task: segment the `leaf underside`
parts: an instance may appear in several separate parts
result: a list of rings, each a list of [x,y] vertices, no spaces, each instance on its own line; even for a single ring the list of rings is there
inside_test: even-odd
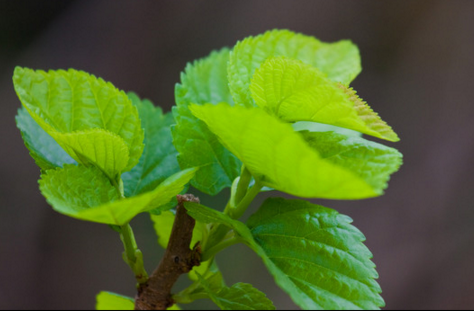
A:
[[[76,161],[69,156],[54,139],[41,128],[28,113],[25,108],[20,108],[16,117],[16,123],[21,132],[23,140],[36,164],[43,170],[53,169],[57,167],[61,167],[65,164],[76,164]]]

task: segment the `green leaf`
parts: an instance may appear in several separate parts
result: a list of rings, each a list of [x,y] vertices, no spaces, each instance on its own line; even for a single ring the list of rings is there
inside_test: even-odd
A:
[[[299,133],[301,133],[306,142],[320,154],[322,158],[334,164],[349,170],[369,184],[372,188],[378,191],[382,191],[387,188],[387,183],[390,179],[390,175],[397,171],[402,163],[402,154],[395,149],[357,137],[349,137],[333,132],[312,132],[304,131]]]
[[[185,71],[181,73],[181,83],[176,85],[175,92],[177,105],[182,104],[187,105],[191,103],[199,104],[212,103],[216,104],[222,102],[233,104],[233,100],[229,88],[227,80],[227,64],[230,52],[228,48],[222,48],[221,50],[212,52],[209,56],[187,64]]]
[[[42,174],[40,182],[40,190],[56,211],[78,219],[112,225],[125,225],[133,218],[140,213],[148,211],[164,205],[180,193],[193,176],[196,169],[188,169],[171,176],[152,191],[130,198],[120,200],[119,191],[111,185],[110,181],[99,169],[92,167],[66,165],[61,169],[49,170]]]
[[[247,242],[249,246],[253,248],[253,245],[257,245],[253,241],[253,237],[250,231],[246,225],[239,221],[234,220],[227,215],[223,213],[210,208],[203,205],[191,202],[186,202],[184,205],[189,215],[197,221],[207,224],[222,224],[232,229]]]
[[[39,182],[40,190],[47,200],[57,212],[73,217],[90,208],[111,202],[119,200],[120,196],[117,190],[111,183],[107,176],[99,169],[95,167],[78,166],[67,164],[62,168],[58,168],[46,171],[42,174]]]
[[[132,298],[113,293],[109,292],[101,292],[96,298],[97,302],[96,306],[96,310],[135,310],[135,300]],[[166,310],[182,310],[176,304],[171,307]]]
[[[239,283],[235,284],[231,287],[224,287],[219,291],[217,292],[210,287],[209,284],[202,276],[198,275],[201,283],[212,301],[223,310],[275,310],[273,304],[266,296],[266,295],[255,288],[251,284]]]
[[[384,306],[384,302],[380,295],[381,290],[375,279],[379,277],[371,260],[372,254],[364,245],[365,237],[360,231],[351,225],[351,219],[332,210],[300,200],[278,199],[267,199],[257,213],[249,219],[248,226],[222,213],[196,203],[186,203],[185,206],[191,216],[199,221],[225,225],[231,228],[244,239],[246,244],[260,256],[279,286],[286,291],[301,308],[310,310],[321,309],[377,309]]]
[[[263,249],[264,255],[263,259],[276,279],[278,285],[288,292],[294,301],[303,309],[328,309],[332,310],[377,309],[384,306],[384,300],[380,297],[381,289],[375,280],[379,277],[371,260],[372,255],[363,243],[365,239],[364,235],[357,229],[351,225],[352,219],[333,210],[301,200],[279,199],[268,199],[257,212],[248,220],[248,225],[257,243]]]
[[[94,129],[85,131],[79,131],[64,134],[52,131],[51,135],[63,148],[71,156],[80,163],[86,165],[95,165],[105,173],[112,180],[116,180],[119,173],[125,169],[129,160],[129,150],[123,139],[119,136],[111,132],[100,129]]]
[[[175,123],[171,113],[163,114],[161,108],[155,106],[148,100],[141,100],[135,93],[128,93],[128,97],[137,108],[145,134],[144,139],[145,148],[138,164],[130,171],[122,174],[122,179],[124,183],[124,191],[126,197],[130,197],[147,192],[153,189],[170,176],[180,171],[180,168],[176,158],[178,154],[172,143],[170,126]]]
[[[135,310],[135,304],[134,299],[124,296],[109,292],[100,292],[96,298],[97,302],[96,306],[96,310]]]
[[[125,93],[116,89],[113,85],[84,72],[71,69],[67,71],[62,70],[46,72],[17,67],[14,73],[13,80],[17,94],[25,108],[36,122],[63,148],[78,162],[87,165],[94,164],[104,171],[112,179],[116,178],[117,174],[127,171],[134,167],[138,162],[143,150],[143,132],[137,110],[132,104]]]
[[[217,52],[212,52],[208,57],[187,65],[185,72],[181,74],[181,84],[177,84],[175,92],[177,106],[173,108],[173,115],[177,124],[172,128],[173,142],[179,153],[178,160],[181,168],[200,167],[191,183],[195,188],[207,194],[214,195],[227,187],[231,187],[233,181],[240,173],[241,163],[235,156],[222,146],[215,135],[207,128],[206,124],[195,117],[188,109],[190,103],[199,104],[227,102],[233,104],[227,81],[227,63],[229,56],[229,50],[225,48]]]
[[[375,189],[363,179],[351,171],[324,159],[312,148],[307,144],[299,133],[294,131],[291,125],[285,123],[257,108],[230,107],[224,103],[216,106],[210,105],[201,106],[193,105],[190,108],[196,116],[205,122],[214,133],[218,135],[223,144],[242,161],[252,174],[256,178],[265,186],[297,196],[312,198],[345,199],[359,199],[373,197],[382,194],[381,189]]]
[[[252,77],[255,71],[267,58],[271,57],[282,56],[300,60],[317,68],[326,74],[329,79],[347,85],[359,74],[361,70],[360,57],[358,49],[354,44],[349,41],[345,40],[334,43],[325,43],[320,41],[313,37],[303,35],[286,30],[274,30],[255,37],[249,37],[238,43],[234,48],[231,54],[228,67],[228,74],[229,84],[235,103],[249,107],[254,105],[249,88]]]
[[[20,108],[16,117],[16,123],[21,132],[25,145],[30,152],[30,154],[38,166],[43,170],[53,169],[57,167],[61,167],[65,164],[75,164],[76,162],[58,145],[56,141],[41,128],[33,119],[24,108]]]
[[[158,209],[159,207],[163,211],[172,207],[166,204],[176,197],[186,186],[193,177],[196,170],[195,168],[190,168],[173,175],[167,179],[152,191],[133,197],[117,201],[95,208],[86,210],[77,215],[77,218],[92,221],[108,224],[124,225],[140,213]]]
[[[281,119],[288,122],[305,121],[312,121],[350,129],[380,138],[392,141],[400,140],[394,131],[364,102],[351,90],[340,84],[329,80],[323,72],[301,61],[280,57],[267,59],[255,73],[250,86],[253,98],[258,106]]]
[[[162,213],[158,215],[150,215],[153,222],[155,231],[158,237],[158,243],[162,248],[166,249],[169,241],[174,223],[175,217],[174,211],[170,210]]]

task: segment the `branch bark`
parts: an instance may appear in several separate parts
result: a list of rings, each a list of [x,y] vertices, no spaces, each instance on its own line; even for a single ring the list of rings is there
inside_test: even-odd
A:
[[[171,289],[178,279],[180,275],[190,272],[194,266],[199,266],[201,257],[200,248],[197,244],[192,250],[190,247],[193,231],[195,224],[195,220],[187,214],[184,204],[186,202],[192,202],[199,203],[199,199],[190,194],[178,195],[178,203],[175,220],[167,249],[162,260],[157,268],[150,277],[147,282],[139,287],[135,302],[135,310],[165,310],[173,305],[174,301],[171,297]]]

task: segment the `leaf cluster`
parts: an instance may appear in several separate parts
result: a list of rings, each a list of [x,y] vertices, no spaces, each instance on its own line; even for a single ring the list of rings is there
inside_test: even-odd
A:
[[[224,212],[194,203],[185,203],[188,214],[197,221],[190,247],[199,244],[202,249],[202,263],[189,274],[193,285],[172,297],[177,303],[184,304],[203,298],[210,299],[223,310],[275,309],[272,302],[250,284],[239,283],[227,287],[214,258],[222,249],[242,242],[258,254],[279,286],[303,309],[378,309],[384,305],[372,255],[364,244],[365,236],[352,225],[351,219],[331,209],[297,199],[269,198],[245,224],[239,219],[259,192],[275,190],[301,198],[364,199],[382,195],[392,174],[398,170],[403,156],[395,149],[363,138],[362,134],[393,142],[399,141],[398,136],[349,85],[361,71],[359,50],[352,42],[345,40],[333,43],[325,43],[311,37],[285,30],[274,30],[238,42],[232,49],[224,48],[187,65],[175,90],[176,106],[167,114],[147,100],[142,100],[136,94],[119,91],[112,84],[85,72],[73,70],[43,71],[17,67],[13,75],[14,86],[22,105],[16,120],[26,146],[41,171],[40,190],[54,210],[70,217],[109,225],[120,233],[125,249],[124,258],[140,281],[145,275],[141,254],[128,223],[139,213],[150,213],[161,247],[167,247],[174,219],[175,196],[188,190],[188,183],[204,193],[215,195],[227,188],[231,188],[231,195]],[[97,309],[133,309],[133,299],[102,291],[97,298]]]

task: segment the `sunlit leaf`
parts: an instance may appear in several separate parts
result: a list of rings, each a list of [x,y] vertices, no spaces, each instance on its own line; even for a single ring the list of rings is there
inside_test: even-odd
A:
[[[124,296],[109,292],[102,292],[97,295],[96,300],[97,301],[96,306],[96,310],[135,310],[135,304],[134,299]]]
[[[40,182],[40,190],[56,211],[77,219],[119,226],[125,225],[133,218],[140,213],[154,209],[167,203],[183,190],[185,186],[194,175],[195,169],[188,169],[171,176],[152,191],[131,198],[121,199],[117,187],[112,185],[109,178],[95,167],[67,165],[62,168],[49,170],[42,174]]]
[[[317,122],[354,130],[366,134],[392,141],[399,141],[398,137],[388,125],[364,102],[350,89],[328,79],[325,74],[316,68],[297,60],[280,57],[267,59],[255,73],[250,86],[253,98],[258,106],[281,119],[288,122],[305,121]]]
[[[250,107],[254,105],[249,88],[251,79],[255,71],[267,58],[271,57],[282,56],[299,60],[318,68],[333,81],[348,85],[361,71],[360,57],[358,49],[354,44],[349,41],[345,40],[334,43],[325,43],[320,41],[315,38],[286,30],[274,30],[255,37],[249,37],[238,43],[234,48],[231,55],[228,67],[228,73],[229,85],[234,99],[237,104],[244,105]]]
[[[94,164],[104,171],[113,180],[117,174],[129,170],[137,164],[143,150],[143,132],[137,110],[132,104],[125,93],[116,89],[113,85],[84,72],[71,69],[67,71],[62,70],[46,72],[17,67],[14,73],[13,79],[16,92],[23,105],[35,121],[51,136],[78,162],[87,165]],[[106,141],[112,149],[100,149]]]
[[[132,298],[113,293],[109,292],[101,292],[96,298],[97,302],[96,306],[96,310],[135,310],[135,300]],[[176,304],[171,307],[166,310],[182,310]]]
[[[363,179],[349,169],[333,163],[322,158],[317,151],[310,147],[299,133],[294,131],[291,125],[285,123],[257,108],[232,107],[222,104],[217,106],[211,105],[200,106],[194,105],[190,107],[193,113],[207,124],[212,131],[217,135],[225,146],[242,161],[252,174],[265,186],[301,197],[339,199],[358,199],[376,196],[382,193],[381,189],[374,188]]]

